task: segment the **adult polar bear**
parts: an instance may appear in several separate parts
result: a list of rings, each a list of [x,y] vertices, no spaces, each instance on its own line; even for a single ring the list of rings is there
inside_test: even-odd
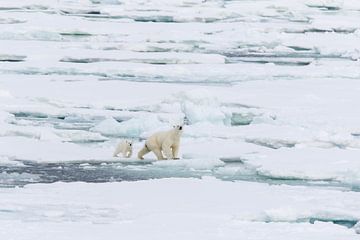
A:
[[[158,160],[169,159],[176,159],[178,154],[180,142],[180,138],[182,133],[183,127],[182,125],[176,125],[173,129],[166,131],[159,132],[155,133],[148,138],[145,142],[144,147],[139,151],[138,156],[139,159],[144,159],[143,156],[151,151],[155,154]],[[165,156],[164,159],[163,152]]]

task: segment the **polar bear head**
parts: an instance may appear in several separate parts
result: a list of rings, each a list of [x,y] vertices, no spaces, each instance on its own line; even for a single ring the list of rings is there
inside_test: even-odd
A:
[[[130,150],[132,147],[132,141],[126,140],[125,139],[125,144]]]

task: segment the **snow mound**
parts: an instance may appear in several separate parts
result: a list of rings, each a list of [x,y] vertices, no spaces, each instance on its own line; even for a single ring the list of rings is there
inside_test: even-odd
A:
[[[172,98],[166,100],[162,103],[169,104],[173,104],[178,105],[187,120],[189,124],[195,124],[201,122],[208,122],[214,124],[221,125],[226,124],[230,124],[231,115],[226,113],[225,109],[220,106],[220,103],[215,94],[210,91],[203,88],[196,89],[187,91],[182,91],[178,93],[173,95]]]
[[[355,224],[354,228],[357,234],[360,234],[360,221],[358,221],[356,225]]]
[[[161,121],[155,116],[150,116],[142,118],[133,118],[129,120],[121,122],[116,121],[114,118],[109,118],[104,120],[94,127],[89,130],[100,133],[104,135],[110,136],[127,137],[135,137],[133,138],[140,137],[144,132],[151,131],[157,129],[163,125]]]
[[[360,153],[358,149],[343,149],[303,148],[282,148],[275,151],[269,151],[261,155],[254,154],[246,157],[249,160],[246,162],[255,167],[259,173],[278,178],[321,180],[334,180],[354,184],[360,184],[360,168],[359,155]]]

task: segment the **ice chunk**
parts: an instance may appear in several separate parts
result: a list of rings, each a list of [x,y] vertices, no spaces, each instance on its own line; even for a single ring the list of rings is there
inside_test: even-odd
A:
[[[0,98],[11,98],[12,96],[9,91],[4,90],[0,89]]]
[[[113,4],[121,4],[120,0],[89,0],[93,3],[98,4],[110,4],[108,5]]]
[[[96,126],[91,129],[91,131],[98,132],[102,134],[110,136],[133,137],[139,137],[145,132],[149,131],[153,131],[163,125],[161,121],[155,116],[149,116],[142,118],[133,118],[129,120],[118,123],[114,118],[109,118],[101,122]]]
[[[0,165],[14,165],[19,166],[24,165],[20,162],[16,161],[15,162],[13,158],[6,156],[1,156],[0,154]]]
[[[10,55],[0,55],[0,62],[18,62],[25,61],[23,60],[27,57],[26,56]]]
[[[39,179],[39,176],[33,174],[25,173],[14,173],[0,172],[0,185],[3,184],[7,185],[8,184],[12,184],[15,182],[37,182],[35,181]]]
[[[214,124],[229,124],[231,120],[231,114],[226,113],[220,105],[219,101],[212,92],[203,88],[196,89],[187,91],[183,91],[173,95],[173,97],[164,101],[164,103],[181,104],[181,110],[190,124],[193,124],[201,122],[208,122]]]
[[[0,110],[0,125],[11,120],[13,117],[14,116],[9,113],[4,111],[2,111]]]
[[[218,159],[214,158],[194,158],[192,159],[171,160],[169,160],[157,161],[153,163],[155,165],[162,166],[183,167],[191,169],[200,170],[210,170],[214,168],[214,167],[218,167],[226,164],[222,161]]]
[[[233,126],[242,125],[246,125],[250,124],[253,120],[254,118],[254,114],[250,113],[245,114],[241,113],[232,113],[231,121],[231,125]]]
[[[354,228],[357,234],[360,234],[360,221],[358,221],[356,225],[355,224]]]
[[[4,156],[9,157],[9,160],[16,159],[32,161],[45,162],[70,161],[78,161],[80,160],[89,161],[97,159],[104,160],[111,158],[111,155],[113,150],[113,146],[88,146],[65,142],[47,140],[42,141],[34,138],[26,138],[17,136],[15,137],[0,137],[0,142],[1,154]],[[19,146],[21,146],[21,151],[19,151]]]
[[[360,164],[358,157],[360,153],[359,149],[342,149],[334,148],[330,149],[318,148],[282,148],[275,151],[269,151],[262,155],[251,155],[247,156],[248,160],[247,162],[255,167],[259,173],[276,178],[323,180],[334,180],[357,185],[360,183]]]
[[[59,136],[63,138],[67,141],[77,142],[81,143],[88,142],[102,142],[108,140],[108,138],[101,135],[100,133],[96,132],[91,132],[79,130],[67,130],[65,131],[56,131],[55,133]]]

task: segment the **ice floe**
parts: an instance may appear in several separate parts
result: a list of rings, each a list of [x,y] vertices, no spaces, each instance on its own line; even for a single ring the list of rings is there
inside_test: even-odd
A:
[[[130,238],[185,239],[357,239],[359,235],[359,174],[358,153],[360,146],[359,83],[360,33],[359,15],[360,3],[355,0],[237,1],[165,0],[133,1],[107,0],[30,0],[2,0],[0,8],[0,213],[0,239],[56,239],[77,238],[100,239]],[[117,142],[122,139],[132,139],[134,143],[134,157],[151,133],[168,128],[177,123],[184,123],[184,133],[181,139],[180,160],[156,161],[153,154],[147,155],[145,160],[115,158],[111,156]]]
[[[355,230],[333,223],[337,221],[356,221],[359,217],[359,195],[355,193],[284,186],[270,186],[263,184],[241,182],[231,183],[207,178],[202,180],[188,179],[170,179],[143,181],[128,183],[89,184],[83,183],[64,183],[31,185],[17,189],[1,189],[1,206],[2,211],[1,226],[9,226],[20,217],[26,221],[22,222],[23,227],[16,230],[10,228],[1,232],[4,237],[10,236],[16,239],[35,236],[45,240],[47,236],[54,235],[55,239],[64,239],[64,235],[71,237],[87,236],[93,240],[106,236],[114,240],[119,234],[136,239],[141,239],[147,235],[155,236],[159,239],[166,239],[174,234],[181,237],[216,239],[238,239],[239,236],[256,239],[285,239],[289,237],[296,239],[317,239],[321,238],[332,239],[358,239]],[[153,223],[161,217],[162,223]],[[32,231],[28,232],[27,227],[31,227]],[[63,234],[53,234],[59,231]]]

